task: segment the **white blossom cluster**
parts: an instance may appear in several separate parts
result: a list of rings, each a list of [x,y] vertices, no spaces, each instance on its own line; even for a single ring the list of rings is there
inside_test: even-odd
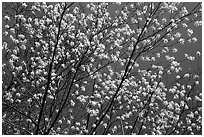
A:
[[[3,14],[2,65],[2,99],[3,113],[2,118],[3,134],[117,134],[150,134],[154,135],[179,134],[202,134],[202,109],[201,74],[201,52],[199,48],[200,38],[194,28],[201,28],[201,3],[194,3],[195,9],[188,8],[188,4],[171,2],[155,3],[146,2],[132,3],[114,3],[108,2],[90,3],[47,3],[43,2],[29,3],[15,3],[3,3],[13,9]],[[197,49],[194,53],[182,52],[186,50]],[[190,44],[191,48],[187,49]]]

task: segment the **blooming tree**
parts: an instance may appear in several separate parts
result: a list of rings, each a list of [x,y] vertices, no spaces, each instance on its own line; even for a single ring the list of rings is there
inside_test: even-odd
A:
[[[201,78],[201,36],[201,3],[154,3],[150,2],[140,3],[23,3],[15,3],[3,3],[2,56],[2,76],[3,80],[2,89],[2,120],[3,134],[130,134],[202,134],[202,113]]]

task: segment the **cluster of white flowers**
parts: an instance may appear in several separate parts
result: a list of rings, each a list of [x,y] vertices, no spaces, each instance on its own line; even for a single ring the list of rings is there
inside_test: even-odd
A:
[[[199,104],[202,100],[201,92],[199,88],[200,82],[199,74],[189,70],[185,72],[187,68],[182,68],[182,61],[190,60],[195,61],[201,56],[201,52],[197,50],[195,58],[184,53],[186,60],[180,60],[175,56],[181,50],[175,45],[179,43],[183,45],[187,42],[193,44],[200,40],[195,35],[190,23],[194,20],[185,16],[190,15],[190,11],[179,3],[170,3],[166,2],[157,5],[156,3],[134,3],[126,4],[122,3],[118,5],[120,8],[110,12],[112,4],[104,3],[71,4],[71,8],[66,9],[65,7],[70,5],[67,3],[59,3],[55,4],[39,3],[32,4],[24,3],[20,3],[25,9],[30,7],[29,16],[22,12],[21,14],[13,16],[8,15],[4,16],[5,26],[4,24],[5,31],[3,37],[8,37],[9,41],[3,41],[3,50],[8,53],[5,55],[8,59],[3,65],[3,78],[12,75],[14,76],[14,83],[8,91],[3,91],[3,99],[15,107],[15,103],[19,104],[19,110],[25,110],[25,114],[29,110],[34,121],[38,121],[36,112],[40,112],[42,103],[45,104],[43,114],[45,119],[44,124],[51,126],[54,118],[61,112],[64,113],[57,120],[51,130],[51,134],[92,134],[99,133],[98,128],[101,127],[103,131],[112,134],[124,134],[134,129],[140,129],[140,133],[166,134],[169,129],[173,130],[172,133],[179,134],[181,128],[185,127],[193,134],[193,130],[200,130],[201,126],[201,117],[196,123],[194,119],[201,116],[201,108],[196,108],[195,112],[191,111],[191,107],[195,104]],[[29,119],[25,121],[21,120],[26,123],[31,123],[30,128],[36,129],[36,125]],[[3,80],[3,90],[8,88],[9,81]],[[13,27],[10,23],[14,18],[22,23],[16,23]],[[180,32],[180,26],[187,31],[187,36]],[[200,26],[202,21],[195,21],[193,25]],[[55,115],[49,115],[44,112],[49,110]],[[193,14],[195,19],[199,17],[200,13]],[[111,124],[116,117],[119,123]],[[154,16],[148,13],[150,9],[154,11]],[[164,14],[164,16],[155,18],[156,14]],[[185,119],[179,118],[182,114],[188,118]],[[136,120],[136,125],[134,128],[132,119]],[[47,91],[46,100],[43,102],[43,98]],[[172,20],[171,15],[177,16]],[[39,128],[43,125],[40,120]],[[174,130],[175,125],[179,129],[174,131]],[[174,12],[181,9],[178,14]],[[182,113],[183,110],[188,113]],[[82,10],[81,7],[86,6]],[[26,106],[22,109],[21,106]]]

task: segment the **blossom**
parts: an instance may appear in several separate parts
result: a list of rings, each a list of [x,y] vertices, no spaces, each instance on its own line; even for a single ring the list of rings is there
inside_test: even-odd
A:
[[[179,32],[178,32],[174,35],[176,38],[180,38],[181,37],[181,33]]]
[[[196,55],[200,56],[201,54],[199,50],[198,52],[197,50]]]
[[[94,107],[95,106],[99,103],[95,101],[91,101],[91,103]]]
[[[189,26],[185,23],[182,23],[182,25],[185,29],[186,28]]]
[[[187,73],[183,76],[185,77],[189,77],[190,76],[189,73]]]
[[[192,40],[194,43],[197,42],[197,38],[195,37],[193,37]]]
[[[10,17],[7,15],[5,15],[4,18],[6,20],[10,20]]]
[[[62,124],[62,120],[61,119],[57,121],[59,122],[57,123]]]
[[[194,23],[194,27],[195,25],[197,27],[202,25],[202,21],[195,21]]]
[[[168,40],[166,39],[165,38],[163,42],[165,43],[168,43]]]
[[[24,1],[22,4],[22,6],[27,7],[27,5]]]
[[[5,24],[5,28],[8,29],[11,27],[7,24],[6,26]]]
[[[25,48],[27,47],[23,44],[19,47],[23,50],[27,49]]]
[[[179,50],[178,49],[174,47],[172,50],[174,54],[175,53]]]
[[[199,85],[199,81],[196,81],[195,84],[198,85]]]
[[[171,64],[175,67],[179,66],[181,64],[176,61],[172,61],[172,63]]]
[[[20,93],[16,93],[16,96],[19,97],[22,95]]]
[[[83,87],[82,85],[81,90],[84,91],[86,90],[84,85]]]
[[[195,60],[195,57],[191,56],[188,56],[187,59],[193,61]]]
[[[186,39],[181,38],[178,40],[180,44],[184,44],[185,40]]]
[[[167,21],[167,19],[166,18],[162,18],[162,23],[166,23]]]
[[[157,67],[157,66],[153,64],[152,67],[154,69],[158,68]]]
[[[75,103],[72,99],[71,102],[71,106],[75,106]]]
[[[191,29],[187,29],[187,33],[189,37],[190,36],[193,34],[193,30]]]

